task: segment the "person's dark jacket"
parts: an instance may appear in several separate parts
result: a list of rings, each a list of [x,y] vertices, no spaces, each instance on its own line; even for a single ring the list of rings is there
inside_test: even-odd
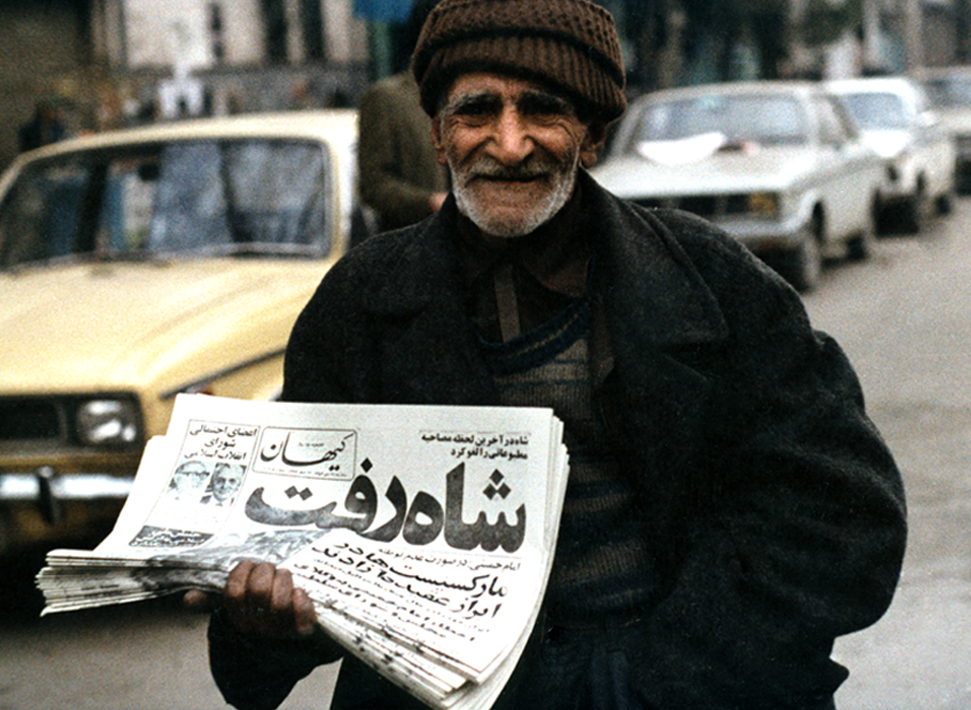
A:
[[[359,191],[363,202],[376,211],[382,231],[418,223],[432,212],[430,201],[434,193],[445,192],[448,188],[446,168],[438,164],[432,140],[431,120],[420,106],[418,86],[409,70],[380,80],[370,87],[361,100],[359,111],[358,159],[359,169]]]
[[[861,386],[835,341],[813,330],[795,292],[738,244],[702,220],[681,212],[646,210],[614,197],[583,175],[584,214],[595,252],[591,288],[602,304],[614,358],[613,385],[601,397],[607,422],[629,443],[626,468],[635,478],[655,564],[652,602],[642,615],[644,632],[634,677],[643,700],[659,710],[747,710],[815,707],[831,697],[848,672],[829,658],[834,638],[873,624],[888,607],[898,579],[905,541],[905,506],[900,474],[880,436],[865,414]],[[451,199],[441,214],[403,232],[376,238],[353,251],[332,269],[294,327],[286,358],[284,399],[297,401],[495,405],[499,399],[466,312],[459,257],[449,226],[456,217]],[[221,629],[213,647],[213,670],[228,700],[242,699],[261,679],[242,674]],[[281,686],[293,683],[324,657],[310,654],[263,674]]]

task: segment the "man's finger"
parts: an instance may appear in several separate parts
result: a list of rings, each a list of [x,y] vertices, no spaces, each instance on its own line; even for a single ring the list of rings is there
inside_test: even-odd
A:
[[[317,620],[316,613],[311,600],[305,591],[299,588],[294,588],[293,593],[294,623],[297,634],[304,636],[308,636],[313,633]]]
[[[211,612],[216,606],[216,599],[213,595],[197,589],[193,589],[186,592],[183,596],[183,606],[187,609],[194,611],[205,612]]]

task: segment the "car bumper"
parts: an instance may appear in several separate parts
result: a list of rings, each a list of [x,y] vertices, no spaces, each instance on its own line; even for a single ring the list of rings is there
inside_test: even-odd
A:
[[[0,474],[0,504],[4,501],[41,501],[48,497],[63,501],[108,500],[124,500],[131,491],[133,478],[107,474],[59,474],[49,467],[40,467],[37,471],[31,472]]]
[[[61,539],[84,537],[113,523],[132,488],[134,478],[105,473],[59,474],[49,467],[43,466],[36,471],[5,473],[0,474],[0,543],[0,551],[47,542],[53,543]]]
[[[805,236],[807,219],[800,214],[796,217],[785,220],[742,219],[720,220],[715,223],[755,254],[766,254],[788,252],[798,248]]]

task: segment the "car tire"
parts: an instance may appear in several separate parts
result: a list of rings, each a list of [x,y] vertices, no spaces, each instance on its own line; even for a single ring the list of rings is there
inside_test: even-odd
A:
[[[798,292],[807,292],[815,288],[819,281],[822,270],[822,252],[818,237],[818,229],[807,228],[798,247],[787,254],[780,273]]]
[[[929,218],[930,212],[930,201],[923,186],[918,186],[913,194],[903,203],[900,218],[900,225],[904,232],[908,234],[915,234],[919,232]]]
[[[848,258],[853,261],[862,261],[868,259],[873,253],[877,237],[880,208],[879,198],[874,198],[866,223],[857,236],[848,243]]]
[[[952,187],[938,196],[936,202],[936,207],[938,215],[948,215],[952,213],[954,208],[954,204],[956,197],[956,189]]]

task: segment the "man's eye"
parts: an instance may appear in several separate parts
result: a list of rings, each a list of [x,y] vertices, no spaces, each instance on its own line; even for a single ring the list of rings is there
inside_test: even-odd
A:
[[[451,112],[454,115],[469,118],[483,118],[498,115],[501,111],[501,102],[485,97],[458,102],[453,108]]]
[[[519,110],[525,115],[537,118],[558,118],[573,115],[573,110],[569,103],[564,100],[554,96],[543,94],[532,94],[521,98]]]
[[[495,112],[488,106],[484,105],[471,105],[462,108],[457,114],[470,117],[482,117],[491,115]]]

